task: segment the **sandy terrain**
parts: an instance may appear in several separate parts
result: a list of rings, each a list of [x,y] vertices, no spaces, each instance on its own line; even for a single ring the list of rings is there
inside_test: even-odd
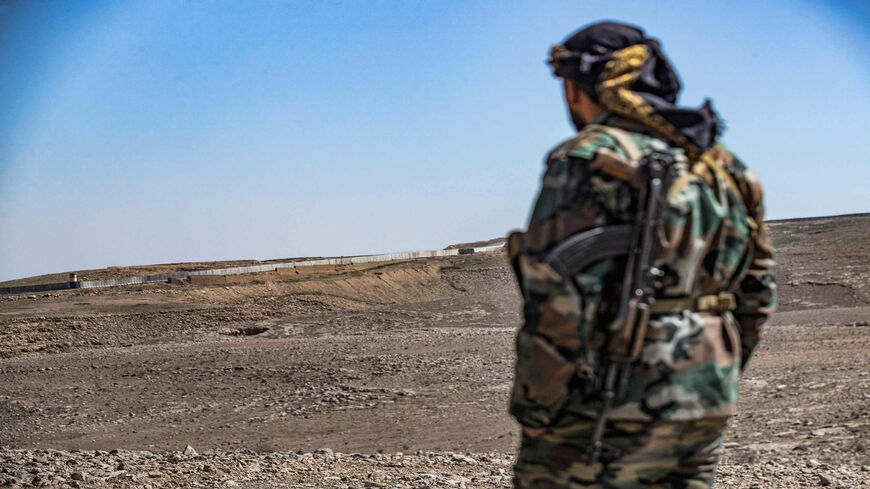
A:
[[[519,300],[503,254],[486,254],[390,263],[362,269],[349,268],[229,277],[221,283],[175,283],[96,290],[74,290],[0,298],[0,486],[23,487],[510,487],[510,465],[518,440],[516,427],[505,411],[513,358],[512,334],[519,321]],[[740,414],[734,421],[720,473],[720,485],[734,488],[870,487],[870,271],[870,216],[774,223],[783,306],[767,329],[761,349],[743,378]]]

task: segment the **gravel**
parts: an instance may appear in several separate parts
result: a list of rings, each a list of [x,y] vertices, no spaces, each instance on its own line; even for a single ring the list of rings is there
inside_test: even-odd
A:
[[[341,453],[326,449],[304,452],[203,451],[199,453],[189,446],[177,452],[156,452],[135,450],[89,451],[31,450],[0,448],[0,487],[113,488],[212,488],[229,487],[252,488],[332,488],[339,489],[362,488],[511,488],[512,454],[494,452],[482,453],[429,452],[381,454]],[[719,468],[718,486],[732,488],[809,488],[821,486],[839,488],[870,488],[870,472],[866,466],[831,465],[812,460],[783,463],[772,460],[761,464],[726,464]]]

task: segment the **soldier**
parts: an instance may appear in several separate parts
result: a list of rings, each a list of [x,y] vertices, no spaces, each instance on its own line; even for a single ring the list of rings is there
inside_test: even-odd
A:
[[[513,478],[517,488],[711,488],[727,422],[735,412],[739,375],[755,349],[762,326],[776,306],[772,249],[764,223],[761,185],[752,172],[717,141],[722,126],[709,100],[698,110],[675,106],[681,82],[658,43],[636,27],[607,21],[588,26],[552,48],[550,65],[561,80],[570,116],[580,133],[549,152],[542,184],[527,230],[509,236],[509,253],[524,299],[524,321],[516,336],[516,371],[509,410],[522,426],[522,440]],[[648,301],[646,326],[620,392],[606,408],[604,371],[615,361],[604,353],[614,333],[612,327],[626,303],[623,293],[628,258],[597,249],[604,257],[571,276],[554,266],[549,254],[568,238],[596,229],[638,228],[640,164],[653,153],[666,157],[667,183],[661,198],[661,219],[650,236],[655,287]],[[594,443],[599,422],[603,431],[600,443]]]

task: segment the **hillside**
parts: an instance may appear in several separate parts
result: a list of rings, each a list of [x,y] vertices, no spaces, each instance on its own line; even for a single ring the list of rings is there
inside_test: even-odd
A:
[[[866,305],[870,300],[870,222],[870,214],[776,221],[769,223],[772,238],[777,254],[777,275],[781,296],[781,310],[833,306],[849,306]]]

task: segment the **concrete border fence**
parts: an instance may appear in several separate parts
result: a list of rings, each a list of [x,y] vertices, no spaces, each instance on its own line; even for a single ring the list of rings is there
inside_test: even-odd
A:
[[[504,243],[496,245],[483,247],[393,253],[297,261],[277,262],[259,265],[191,271],[115,279],[69,282],[0,288],[0,295],[16,294],[38,292],[76,288],[98,288],[141,284],[159,282],[166,282],[172,279],[186,279],[192,276],[209,275],[220,276],[267,272],[276,271],[277,269],[324,265],[345,265],[361,263],[384,262],[388,261],[460,255],[498,251],[504,247]]]

